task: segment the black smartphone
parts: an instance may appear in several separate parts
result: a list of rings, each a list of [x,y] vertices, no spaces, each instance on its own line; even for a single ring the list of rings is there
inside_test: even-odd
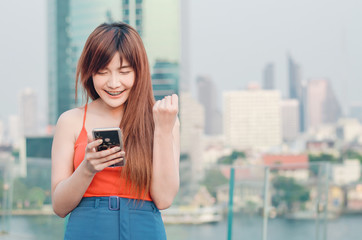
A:
[[[121,136],[121,132],[120,128],[96,128],[92,131],[94,139],[101,139],[103,140],[102,144],[99,145],[96,150],[99,151],[106,150],[116,146],[122,147],[120,148],[123,149],[123,145]],[[125,159],[123,158],[124,159],[120,162],[116,164],[109,166],[111,167],[125,166]]]

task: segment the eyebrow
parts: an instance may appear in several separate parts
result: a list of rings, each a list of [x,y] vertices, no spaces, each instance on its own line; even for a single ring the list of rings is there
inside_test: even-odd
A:
[[[129,65],[125,65],[120,67],[122,68],[120,69],[127,68],[131,68],[131,66]]]

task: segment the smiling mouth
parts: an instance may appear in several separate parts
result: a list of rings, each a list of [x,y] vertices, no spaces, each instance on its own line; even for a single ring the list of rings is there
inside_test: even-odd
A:
[[[109,91],[105,90],[105,93],[106,91],[109,95],[113,96],[117,96],[124,92],[126,90],[120,91]]]

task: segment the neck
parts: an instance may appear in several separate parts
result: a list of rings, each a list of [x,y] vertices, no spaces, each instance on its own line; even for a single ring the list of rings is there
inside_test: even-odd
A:
[[[105,103],[102,99],[99,98],[96,100],[95,101],[99,107],[99,111],[102,112],[100,113],[105,115],[103,116],[109,116],[113,118],[114,119],[122,119],[124,109],[124,105],[122,104],[121,106],[117,107],[112,107]]]

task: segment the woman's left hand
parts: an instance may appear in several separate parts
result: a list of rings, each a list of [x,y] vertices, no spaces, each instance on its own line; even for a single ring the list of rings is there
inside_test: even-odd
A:
[[[175,93],[171,96],[165,96],[162,100],[158,100],[153,107],[153,116],[155,125],[155,129],[171,133],[174,127],[175,122],[176,122],[178,110],[178,97]]]

